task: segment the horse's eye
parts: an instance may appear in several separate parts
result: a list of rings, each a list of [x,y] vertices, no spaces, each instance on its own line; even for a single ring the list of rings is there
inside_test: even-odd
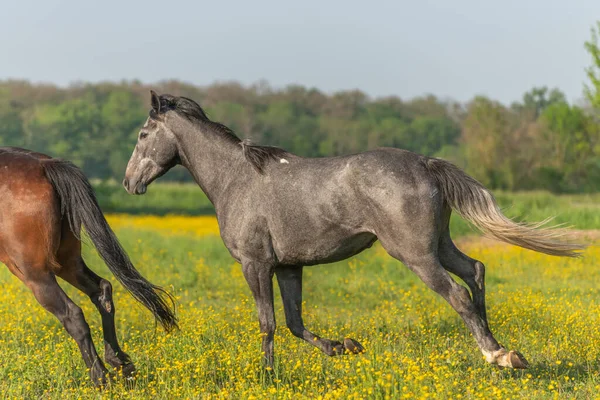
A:
[[[147,137],[148,135],[149,134],[145,132],[141,132],[139,136],[140,139],[143,139]]]

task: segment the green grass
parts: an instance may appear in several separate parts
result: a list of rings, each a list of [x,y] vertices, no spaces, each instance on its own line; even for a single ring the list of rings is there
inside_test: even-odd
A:
[[[157,228],[120,228],[116,231],[137,267],[152,281],[171,289],[177,295],[181,330],[168,336],[155,329],[149,314],[132,300],[112,277],[93,250],[86,246],[84,254],[91,268],[114,282],[119,337],[139,369],[139,378],[128,387],[120,381],[102,395],[108,398],[162,399],[191,398],[372,398],[512,398],[535,399],[566,398],[595,399],[600,391],[600,268],[600,248],[592,247],[583,259],[576,260],[548,257],[510,247],[484,247],[474,244],[466,246],[468,254],[486,263],[489,319],[497,338],[508,347],[525,353],[533,367],[526,371],[500,370],[486,364],[459,316],[412,273],[376,246],[353,259],[329,265],[306,268],[304,283],[304,316],[307,327],[326,338],[340,339],[348,335],[362,342],[368,351],[364,355],[329,358],[288,332],[277,287],[275,291],[277,366],[271,374],[260,369],[260,337],[253,300],[239,267],[231,258],[218,236],[167,235]],[[90,386],[77,347],[54,318],[39,307],[27,289],[3,268],[0,272],[0,392],[4,397],[58,399],[101,398]],[[71,287],[66,287],[67,293],[82,306],[99,349],[102,342],[99,316],[89,301]]]

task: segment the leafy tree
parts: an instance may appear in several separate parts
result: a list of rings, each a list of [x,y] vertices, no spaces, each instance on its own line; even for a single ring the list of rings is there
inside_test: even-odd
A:
[[[599,45],[600,29],[600,21],[598,21],[595,27],[592,27],[591,32],[591,39],[585,42],[585,47],[592,59],[592,64],[586,71],[589,81],[589,85],[585,85],[585,93],[588,100],[594,109],[600,112],[600,49]]]
[[[410,126],[407,122],[400,118],[391,115],[381,119],[373,119],[368,121],[369,125],[367,136],[366,148],[373,149],[379,147],[396,147],[411,150],[412,144],[412,135],[410,131]]]
[[[507,166],[507,159],[510,155],[507,148],[507,141],[510,131],[510,115],[507,109],[501,104],[484,97],[476,97],[468,107],[468,114],[463,122],[462,131],[462,143],[465,147],[465,156],[468,170],[485,185],[497,188],[510,189],[511,178]]]
[[[579,188],[588,186],[587,179],[590,174],[596,174],[598,155],[598,145],[600,141],[597,129],[588,115],[579,107],[570,105],[566,103],[557,103],[547,108],[540,118],[545,128],[545,140],[548,145],[545,152],[545,164],[542,170],[551,178],[556,181],[553,186],[554,190],[575,191]]]
[[[543,188],[559,191],[590,191],[598,189],[600,173],[600,124],[584,109],[569,105],[560,91],[544,87],[534,88],[523,96],[522,101],[508,108],[488,98],[478,97],[468,104],[440,100],[432,95],[406,100],[395,97],[372,99],[358,90],[326,94],[316,89],[294,85],[278,90],[263,82],[248,87],[235,83],[223,83],[202,87],[176,81],[165,81],[151,87],[159,92],[186,96],[197,100],[206,110],[209,117],[230,127],[239,135],[263,144],[281,146],[302,156],[324,156],[348,154],[384,146],[391,146],[448,159],[462,166],[489,187],[513,190]],[[15,145],[29,148],[74,161],[92,178],[113,179],[120,181],[140,128],[148,114],[148,87],[139,81],[95,84],[77,84],[65,89],[21,81],[0,82],[0,145]],[[598,60],[598,39],[599,27],[592,31],[592,40],[586,44],[596,63],[588,72],[591,83],[586,93],[600,115],[597,99],[600,64]],[[180,168],[163,177],[169,180],[187,180],[190,176]]]
[[[84,97],[66,101],[57,105],[45,104],[35,108],[31,119],[27,123],[25,128],[31,141],[28,146],[35,150],[48,152],[55,156],[69,159],[85,168],[91,168],[100,155],[99,149],[93,145],[102,133],[102,121],[100,112],[93,100]]]
[[[442,117],[447,117],[449,112],[450,104],[441,101],[433,95],[428,95],[424,97],[418,97],[406,103],[407,115],[412,119],[421,116]]]
[[[425,155],[433,155],[447,145],[455,145],[460,135],[460,127],[454,122],[447,118],[423,116],[414,119],[409,127],[413,136],[413,141],[412,150]]]
[[[94,159],[96,164],[92,167],[98,176],[105,178],[112,177],[121,177],[124,173],[125,167],[136,141],[139,130],[148,115],[144,110],[141,100],[130,92],[120,89],[109,93],[100,110],[102,131],[90,142],[107,153]]]
[[[243,137],[247,137],[254,138],[256,135],[257,115],[249,107],[245,107],[238,103],[234,103],[226,101],[221,101],[206,108],[209,118],[221,122]]]
[[[20,115],[22,107],[19,106],[15,101],[11,100],[7,89],[0,88],[0,146],[24,146],[24,139],[23,122]]]
[[[548,107],[554,104],[561,103],[566,103],[566,98],[564,94],[556,88],[549,91],[548,88],[544,86],[545,87],[535,87],[523,95],[523,104],[516,103],[512,108],[521,111],[529,111],[533,112],[536,118]]]
[[[336,93],[332,96],[326,104],[323,111],[329,117],[340,118],[348,120],[357,118],[363,112],[368,99],[367,95],[357,89],[353,91],[344,91]]]
[[[261,134],[260,141],[285,148],[301,155],[308,156],[316,154],[320,139],[320,134],[319,123],[317,119],[307,114],[293,103],[286,101],[278,101],[270,104],[264,112],[259,115],[259,121]]]
[[[343,118],[323,117],[319,119],[319,129],[325,133],[325,139],[319,143],[319,154],[324,155],[342,155],[356,153],[367,148],[368,134],[371,129],[371,124],[365,120],[361,120],[355,121]]]

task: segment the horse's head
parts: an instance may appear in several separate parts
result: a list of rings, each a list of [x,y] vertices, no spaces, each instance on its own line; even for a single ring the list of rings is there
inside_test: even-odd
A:
[[[170,100],[172,96],[165,95],[159,96],[151,90],[151,102],[152,108],[148,118],[139,133],[136,146],[128,163],[123,184],[129,194],[144,194],[149,184],[180,162],[179,158],[176,137],[168,125],[171,107]]]

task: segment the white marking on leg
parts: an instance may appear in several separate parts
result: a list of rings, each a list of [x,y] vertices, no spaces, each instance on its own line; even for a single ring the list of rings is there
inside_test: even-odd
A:
[[[498,365],[504,367],[512,367],[508,353],[508,351],[504,348],[500,348],[499,350],[492,352],[488,352],[482,349],[481,350],[485,357],[487,362]]]
[[[483,350],[481,350],[485,358],[488,363],[494,363],[495,359],[494,354],[485,350],[481,349]]]

